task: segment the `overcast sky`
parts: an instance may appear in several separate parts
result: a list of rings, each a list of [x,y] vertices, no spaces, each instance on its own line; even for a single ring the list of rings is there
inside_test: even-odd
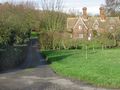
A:
[[[87,7],[88,8],[88,12],[93,14],[98,14],[99,13],[99,7],[101,6],[101,4],[105,4],[105,0],[63,0],[64,3],[64,9],[65,11],[68,11],[69,9],[74,9],[80,12],[82,11],[82,7]],[[9,0],[0,0],[0,2],[5,2]],[[40,2],[40,0],[30,0],[30,1],[36,1],[36,2]],[[25,0],[13,0],[13,1],[25,1]],[[29,0],[28,0],[29,1]]]

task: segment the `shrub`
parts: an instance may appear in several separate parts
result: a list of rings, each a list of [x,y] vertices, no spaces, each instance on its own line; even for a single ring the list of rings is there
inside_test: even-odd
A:
[[[5,49],[2,51],[0,53],[1,57],[0,55],[0,70],[6,70],[14,68],[22,64],[24,61],[26,57],[27,47],[25,46],[21,46],[23,47],[20,46],[18,47],[10,47],[6,49]]]
[[[65,32],[42,32],[39,37],[40,47],[41,45],[40,49],[45,50],[54,50],[69,49],[81,49],[82,47],[82,41],[80,40],[72,40],[74,39],[70,38],[70,34]]]

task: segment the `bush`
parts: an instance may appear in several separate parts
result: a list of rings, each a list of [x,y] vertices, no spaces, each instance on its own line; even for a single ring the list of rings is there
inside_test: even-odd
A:
[[[23,3],[16,5],[9,3],[5,3],[1,5],[0,6],[0,13],[1,11],[0,16],[0,46],[2,46],[2,47],[6,45],[7,47],[8,45],[13,46],[15,44],[23,44],[30,38],[30,34],[32,29],[37,27],[37,24],[40,22],[37,22],[39,18],[37,17],[39,16],[38,11],[34,8],[30,8],[32,7],[31,5],[27,7],[26,6],[27,3]]]
[[[80,40],[72,40],[74,39],[70,38],[70,34],[65,32],[44,32],[40,34],[39,38],[39,42],[41,47],[39,48],[42,50],[54,50],[69,49],[82,49],[82,41]]]
[[[20,46],[18,47],[10,47],[6,49],[5,50],[0,52],[0,56],[1,54],[0,59],[0,70],[6,70],[14,68],[22,64],[24,61],[26,57],[26,55],[27,47],[25,46],[21,46],[23,47]]]

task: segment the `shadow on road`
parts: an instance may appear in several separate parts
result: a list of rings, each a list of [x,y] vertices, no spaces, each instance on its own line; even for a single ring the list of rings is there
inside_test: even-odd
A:
[[[35,68],[42,65],[47,65],[46,61],[45,60],[40,53],[38,46],[39,46],[38,39],[37,38],[33,38],[29,41],[31,42],[29,43],[27,48],[28,48],[26,59],[22,65],[18,67],[11,70],[8,70],[0,72],[2,74],[3,73],[7,73],[14,72],[25,69]]]

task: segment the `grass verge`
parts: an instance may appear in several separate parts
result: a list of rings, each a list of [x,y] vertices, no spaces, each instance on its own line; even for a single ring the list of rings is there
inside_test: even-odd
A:
[[[96,50],[96,52],[94,52],[91,50],[88,51],[88,59],[85,58],[86,52],[83,50],[68,50],[50,51],[42,51],[42,54],[48,58],[48,62],[51,63],[50,65],[55,72],[63,76],[72,78],[85,81],[91,84],[102,87],[113,88],[120,88],[120,49],[110,49],[108,50]]]

